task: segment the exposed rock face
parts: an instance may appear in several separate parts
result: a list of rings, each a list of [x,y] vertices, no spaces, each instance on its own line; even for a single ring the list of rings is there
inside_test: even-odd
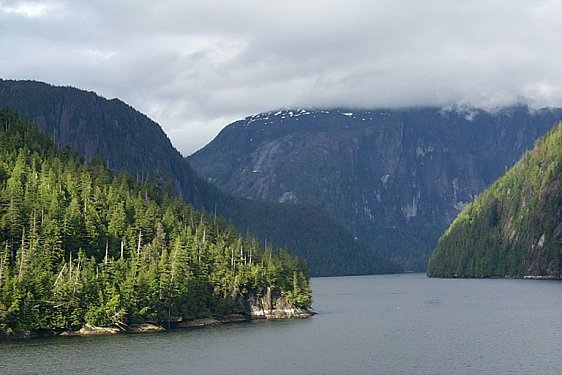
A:
[[[401,261],[407,269],[423,270],[439,236],[465,205],[517,161],[522,154],[533,145],[534,141],[562,118],[562,109],[551,109],[532,112],[525,107],[515,107],[492,113],[479,110],[447,110],[432,108],[401,110],[346,111],[342,110],[319,111],[289,110],[255,115],[229,125],[208,145],[188,159],[199,174],[225,191],[246,198],[274,202],[296,202],[313,205],[326,211],[351,230],[359,239],[367,241],[381,251]]]
[[[273,302],[270,289],[268,288],[265,296],[260,296],[250,295],[245,302],[246,302],[245,311],[252,319],[277,319],[300,318],[307,318],[314,315],[310,310],[296,307],[289,305],[283,297],[279,297]]]
[[[93,326],[86,324],[78,331],[65,331],[61,333],[61,336],[82,336],[103,335],[108,335],[117,334],[123,332],[123,331],[116,327],[101,327]]]
[[[133,325],[127,328],[127,332],[132,333],[150,333],[161,332],[165,331],[165,328],[159,325],[154,324],[150,323],[143,323],[139,324]]]
[[[158,124],[125,103],[117,99],[108,100],[93,93],[69,87],[56,87],[41,82],[0,80],[0,107],[7,106],[21,113],[23,118],[36,123],[57,145],[69,147],[89,160],[98,154],[110,169],[118,171],[127,170],[137,181],[144,181],[157,175],[162,185],[181,195],[196,208],[221,215],[234,224],[242,234],[248,233],[277,247],[285,247],[293,254],[306,259],[311,276],[328,276],[349,274],[397,272],[400,268],[382,257],[371,247],[362,242],[355,241],[348,229],[321,210],[313,207],[290,204],[283,205],[242,200],[223,193],[198,176],[172,144]],[[298,194],[288,193],[276,200],[289,203],[299,203]]]

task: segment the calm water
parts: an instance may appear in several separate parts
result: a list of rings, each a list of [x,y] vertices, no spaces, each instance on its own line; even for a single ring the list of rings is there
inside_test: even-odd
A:
[[[554,281],[496,280],[452,280],[430,279],[418,274],[403,275],[329,278],[313,279],[314,306],[319,314],[307,320],[250,323],[155,334],[78,338],[55,338],[0,342],[0,374],[415,374],[562,374],[562,282]]]

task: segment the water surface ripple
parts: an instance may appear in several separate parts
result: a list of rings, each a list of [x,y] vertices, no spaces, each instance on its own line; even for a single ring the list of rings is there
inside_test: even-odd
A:
[[[307,320],[259,322],[177,331],[155,334],[96,337],[64,337],[0,342],[0,374],[416,374],[562,374],[562,281],[550,281],[489,279],[485,280],[464,280],[430,279],[420,274],[399,275],[325,278],[313,279],[314,307],[319,314]]]

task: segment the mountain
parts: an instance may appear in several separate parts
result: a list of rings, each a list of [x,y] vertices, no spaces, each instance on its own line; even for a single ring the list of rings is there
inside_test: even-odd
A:
[[[210,144],[188,158],[197,173],[224,191],[240,197],[266,202],[288,202],[313,205],[329,213],[361,240],[371,244],[409,270],[425,270],[429,256],[440,235],[465,205],[517,161],[524,152],[562,116],[562,109],[544,109],[533,112],[523,105],[490,113],[482,110],[462,108],[416,108],[397,110],[283,110],[255,115],[228,125]]]
[[[428,275],[436,277],[493,277],[508,276],[515,277],[560,278],[562,270],[562,123],[559,123],[555,128],[537,142],[533,150],[529,152],[508,172],[480,195],[462,211],[440,239],[429,262]]]
[[[106,166],[115,171],[129,171],[138,182],[154,177],[156,172],[163,181],[173,181],[173,189],[197,206],[203,206],[208,193],[204,184],[200,184],[195,173],[182,159],[158,124],[118,99],[107,100],[93,93],[69,87],[56,87],[41,82],[0,80],[0,107],[9,107],[20,113],[25,120],[33,122],[58,146],[67,146],[85,157],[86,161],[90,161],[95,155],[101,156]]]
[[[224,194],[216,188],[197,176],[189,164],[173,146],[158,124],[125,103],[117,99],[108,100],[93,93],[70,87],[58,87],[35,81],[0,80],[0,107],[10,107],[22,114],[24,119],[35,123],[56,145],[69,147],[91,161],[97,154],[109,168],[115,171],[128,171],[138,183],[156,178],[167,191],[173,191],[198,208],[214,214],[218,214],[233,222],[241,233],[249,233],[259,238],[262,242],[288,248],[290,252],[306,259],[312,276],[395,272],[401,269],[381,256],[371,246],[355,239],[349,231],[317,207],[258,203]]]
[[[240,237],[235,230],[213,216],[201,214],[180,198],[170,196],[151,183],[138,184],[127,174],[112,174],[99,162],[86,164],[82,158],[67,149],[58,149],[33,125],[26,124],[13,112],[2,110],[0,117],[0,334],[29,334],[39,331],[75,330],[85,325],[126,327],[147,322],[171,325],[186,319],[227,315],[244,311],[244,304],[257,296],[271,295],[273,303],[282,297],[292,306],[307,308],[311,302],[307,271],[303,262],[271,248],[262,249],[255,240]]]

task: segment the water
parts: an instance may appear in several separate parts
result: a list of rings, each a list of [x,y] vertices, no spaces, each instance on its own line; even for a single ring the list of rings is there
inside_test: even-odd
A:
[[[310,319],[272,322],[258,322],[152,334],[97,337],[65,337],[0,342],[0,374],[558,374],[562,373],[562,282],[523,280],[454,280],[428,279],[419,274],[403,275],[327,278],[313,279],[314,306],[319,314]]]

